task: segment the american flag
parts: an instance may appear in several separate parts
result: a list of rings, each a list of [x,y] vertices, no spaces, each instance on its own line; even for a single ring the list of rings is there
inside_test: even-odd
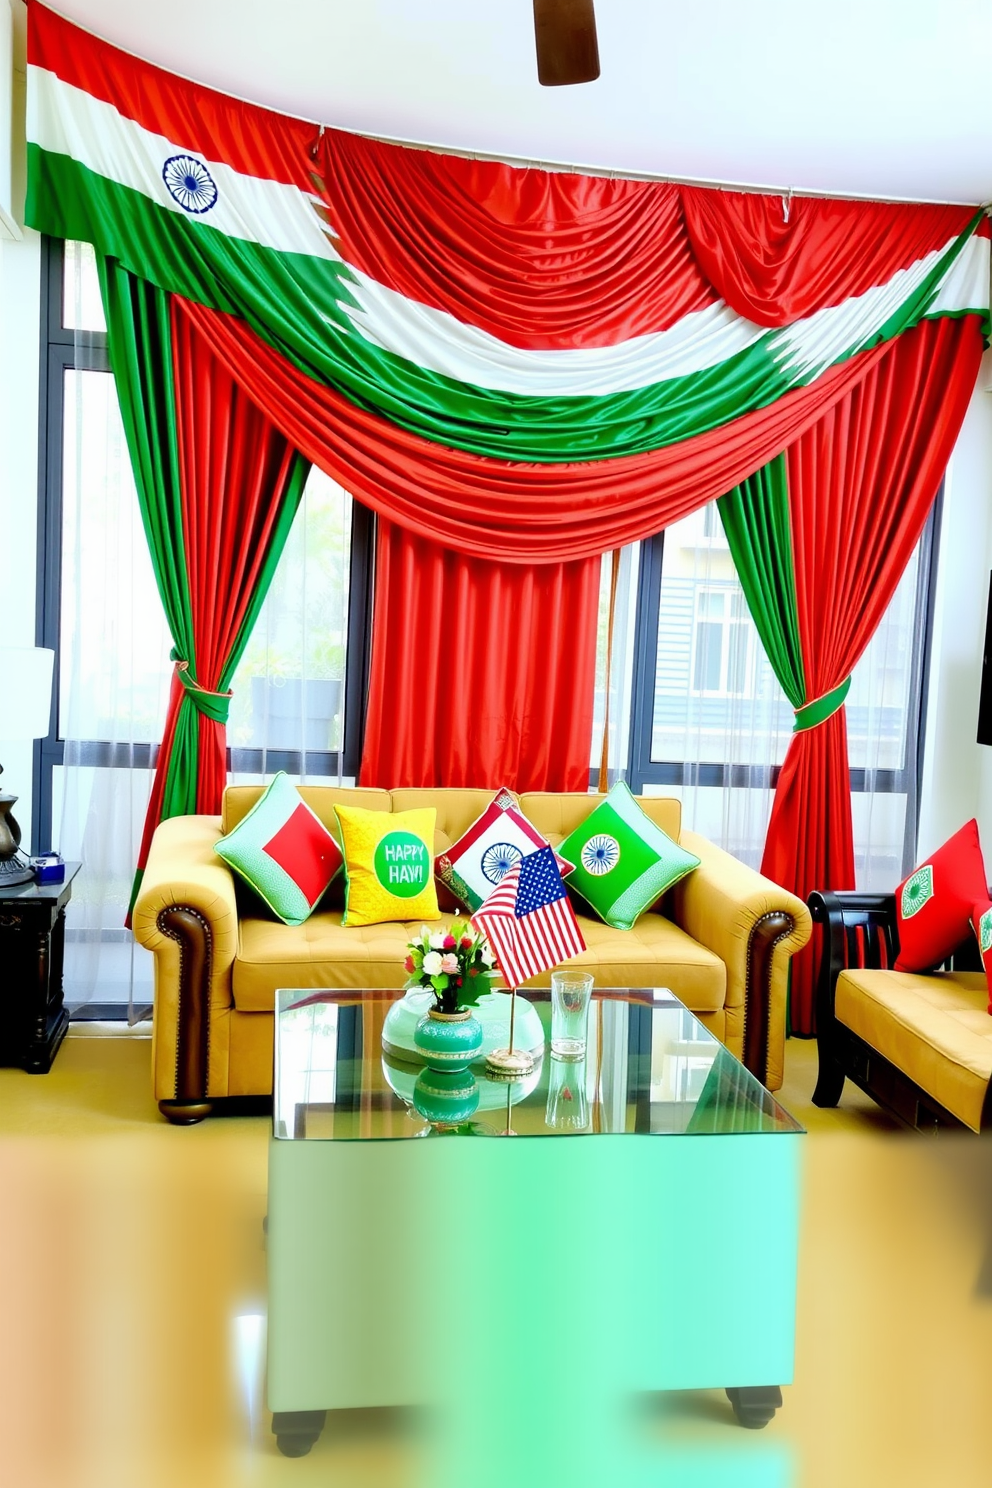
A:
[[[472,918],[472,923],[487,936],[507,983],[512,987],[579,954],[586,948],[557,866],[553,849],[549,846],[523,857],[511,868]]]

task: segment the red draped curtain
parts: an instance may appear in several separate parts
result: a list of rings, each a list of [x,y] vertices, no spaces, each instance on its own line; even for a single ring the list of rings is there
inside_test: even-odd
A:
[[[809,702],[827,695],[847,679],[874,634],[921,534],[974,387],[982,349],[980,336],[963,331],[960,321],[926,321],[894,342],[865,378],[786,451],[798,624]],[[761,871],[804,898],[814,889],[854,889],[855,873],[845,711],[842,707],[823,722],[793,735],[777,786]],[[792,961],[792,1025],[798,1033],[814,1032],[813,998],[817,947],[810,947]]]
[[[596,557],[555,564],[514,565],[471,558],[383,520],[378,531],[371,673],[361,784],[386,787],[509,787],[516,790],[587,790],[589,781],[600,565]]]

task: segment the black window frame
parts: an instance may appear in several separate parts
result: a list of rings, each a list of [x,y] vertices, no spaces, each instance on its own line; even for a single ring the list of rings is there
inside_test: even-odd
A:
[[[72,369],[111,372],[106,333],[75,330],[64,325],[65,241],[43,235],[41,247],[41,292],[36,643],[55,652],[53,696],[48,736],[34,743],[32,841],[36,852],[51,849],[53,770],[65,762],[65,740],[58,733],[60,709],[61,609],[65,371]],[[365,731],[371,652],[371,625],[374,579],[375,516],[353,498],[346,653],[344,738],[342,751],[265,750],[258,748],[228,748],[227,772],[265,775],[281,771],[318,777],[358,777]],[[73,761],[85,766],[146,769],[155,767],[159,744],[80,740]]]
[[[634,634],[632,696],[626,779],[634,795],[642,793],[644,785],[774,789],[782,766],[661,760],[651,759],[665,531],[641,543]],[[903,762],[901,769],[850,768],[851,790],[855,793],[870,792],[904,794],[914,801],[914,813],[907,812],[904,845],[904,861],[915,860],[921,794],[940,532],[944,485],[942,480],[922,536],[917,581],[917,613],[921,618],[921,653],[913,657],[907,715],[916,721],[918,743],[914,766]]]

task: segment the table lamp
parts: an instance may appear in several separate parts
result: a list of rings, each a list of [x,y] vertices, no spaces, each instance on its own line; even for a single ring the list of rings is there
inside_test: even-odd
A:
[[[51,709],[54,650],[31,647],[0,647],[0,678],[2,682],[3,711],[0,715],[0,737],[9,741],[25,741],[47,736],[49,729]],[[10,812],[18,797],[0,791],[0,890],[30,881],[34,876],[28,857],[19,850],[21,830]]]

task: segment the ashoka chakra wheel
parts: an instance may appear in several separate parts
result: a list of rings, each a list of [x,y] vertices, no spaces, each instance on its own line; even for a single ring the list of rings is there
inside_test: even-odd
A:
[[[516,846],[506,843],[496,843],[486,849],[480,862],[483,874],[487,880],[495,885],[499,883],[522,856],[521,851]]]
[[[593,876],[600,876],[606,874],[616,866],[620,858],[620,846],[615,838],[606,834],[599,834],[590,838],[581,850],[581,862],[584,869]]]
[[[195,214],[203,214],[217,202],[218,191],[212,176],[203,162],[187,154],[181,154],[169,158],[163,166],[162,175],[166,186],[172,197],[185,211]]]

